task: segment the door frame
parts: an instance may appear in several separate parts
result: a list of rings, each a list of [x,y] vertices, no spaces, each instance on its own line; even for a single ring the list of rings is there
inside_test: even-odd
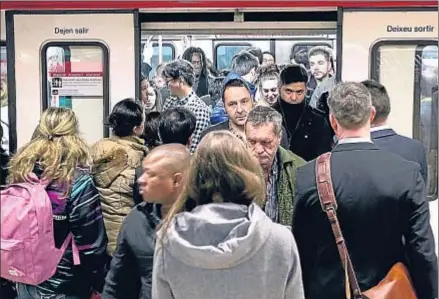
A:
[[[15,48],[14,25],[14,15],[66,15],[89,14],[133,14],[134,24],[134,48],[135,72],[134,76],[135,80],[135,97],[139,99],[140,93],[140,60],[141,56],[140,41],[141,35],[139,13],[139,9],[108,10],[110,9],[98,10],[92,10],[77,9],[73,10],[10,10],[5,12],[6,26],[6,38],[7,60],[8,100],[9,143],[9,152],[12,154],[16,152],[17,148],[17,120],[16,97],[15,63]],[[104,103],[109,103],[109,95],[104,95]],[[110,66],[104,66],[105,70]]]

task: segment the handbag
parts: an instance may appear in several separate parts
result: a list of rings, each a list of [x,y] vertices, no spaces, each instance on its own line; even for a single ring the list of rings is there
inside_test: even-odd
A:
[[[318,157],[316,161],[316,180],[319,198],[321,206],[328,218],[333,232],[337,247],[345,274],[346,283],[345,286],[346,298],[350,299],[352,294],[354,299],[417,299],[408,271],[404,264],[399,262],[392,266],[392,267],[383,280],[381,280],[375,287],[363,292],[361,291],[356,276],[340,226],[337,216],[337,204],[333,187],[330,169],[330,163],[331,153],[329,152]]]

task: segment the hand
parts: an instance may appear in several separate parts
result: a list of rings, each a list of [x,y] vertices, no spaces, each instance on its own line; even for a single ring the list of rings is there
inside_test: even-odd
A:
[[[154,53],[152,40],[153,36],[150,36],[146,42],[145,42],[142,53],[143,61],[141,62],[148,63],[150,66],[151,64],[151,59]]]

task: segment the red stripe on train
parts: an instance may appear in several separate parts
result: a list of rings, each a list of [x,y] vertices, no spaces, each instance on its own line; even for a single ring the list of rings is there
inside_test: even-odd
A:
[[[281,1],[277,0],[273,1],[261,0],[236,1],[224,0],[201,1],[195,0],[165,1],[152,1],[147,1],[2,1],[0,5],[1,9],[11,9],[34,10],[47,9],[51,10],[56,9],[108,9],[167,8],[244,8],[295,7],[427,7],[438,7],[438,1],[348,1],[339,1],[323,0],[317,1],[309,0]]]

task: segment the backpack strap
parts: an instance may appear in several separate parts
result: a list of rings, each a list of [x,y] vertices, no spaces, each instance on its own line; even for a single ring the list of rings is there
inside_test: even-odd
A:
[[[339,223],[336,211],[338,206],[336,200],[332,182],[330,165],[331,151],[318,157],[316,161],[316,170],[315,168],[317,186],[320,203],[323,210],[326,214],[329,220],[333,233],[344,271],[345,269],[346,287],[346,298],[351,298],[351,293],[349,287],[351,288],[355,299],[359,298],[363,298],[348,251]]]
[[[63,254],[66,251],[67,247],[70,242],[70,239],[72,242],[72,247],[73,259],[74,265],[80,265],[80,262],[79,251],[75,242],[73,234],[70,232],[63,243],[60,249]]]

